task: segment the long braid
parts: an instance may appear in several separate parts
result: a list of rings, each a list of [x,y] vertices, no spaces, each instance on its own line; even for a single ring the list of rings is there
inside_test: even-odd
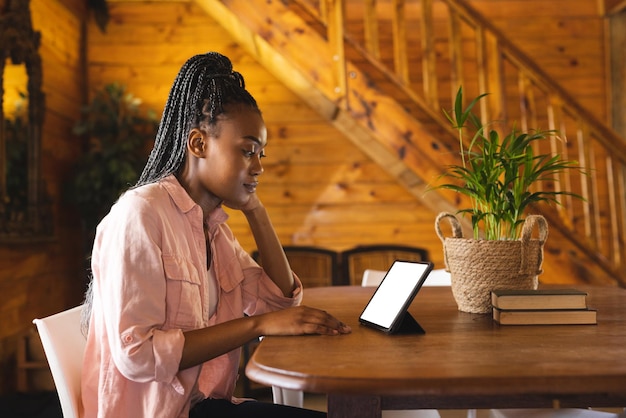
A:
[[[215,52],[193,56],[182,67],[175,79],[167,100],[155,140],[155,144],[139,179],[134,187],[155,182],[171,174],[177,173],[185,161],[187,136],[191,129],[198,128],[202,125],[209,129],[215,127],[218,117],[225,112],[225,105],[240,104],[245,105],[259,111],[256,101],[245,88],[244,80],[241,74],[233,70],[231,61],[225,56]],[[86,333],[88,329],[93,299],[93,277],[92,275],[86,294],[81,320],[82,330]]]
[[[156,137],[154,147],[135,187],[157,181],[178,171],[184,162],[186,151],[186,139],[190,130],[206,123],[210,127],[216,124],[218,116],[224,112],[224,106],[231,104],[244,104],[259,110],[255,100],[245,88],[245,83],[241,74],[233,70],[231,61],[227,57],[215,52],[193,56],[183,65],[176,78],[170,91]]]

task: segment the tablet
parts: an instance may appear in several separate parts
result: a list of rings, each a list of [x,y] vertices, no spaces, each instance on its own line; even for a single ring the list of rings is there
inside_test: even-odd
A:
[[[423,333],[424,331],[407,311],[410,304],[433,268],[433,262],[421,262],[396,260],[389,269],[361,314],[359,318],[360,323],[388,333],[407,332],[414,332]]]

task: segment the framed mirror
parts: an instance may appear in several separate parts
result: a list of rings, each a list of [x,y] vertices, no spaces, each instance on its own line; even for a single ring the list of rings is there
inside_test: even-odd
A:
[[[0,0],[0,182],[0,242],[30,241],[50,238],[52,234],[51,209],[49,200],[40,170],[41,134],[45,104],[45,98],[41,88],[42,82],[42,65],[39,53],[40,33],[33,30],[30,12],[30,0]]]

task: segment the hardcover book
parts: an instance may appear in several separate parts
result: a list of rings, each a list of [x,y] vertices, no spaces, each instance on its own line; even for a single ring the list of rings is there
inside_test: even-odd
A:
[[[498,289],[492,291],[492,303],[493,307],[501,309],[514,309],[531,310],[536,309],[540,310],[555,309],[585,309],[587,306],[586,301],[587,293],[576,289],[548,289],[526,290]]]
[[[536,325],[595,324],[597,323],[596,310],[588,309],[560,309],[538,310],[506,310],[493,308],[493,319],[500,324],[505,325]]]

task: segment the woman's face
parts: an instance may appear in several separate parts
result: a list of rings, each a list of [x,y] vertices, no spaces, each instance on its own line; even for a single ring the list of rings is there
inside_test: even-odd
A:
[[[221,115],[216,128],[211,130],[216,134],[210,136],[205,133],[206,151],[203,158],[199,160],[197,175],[200,182],[204,189],[228,206],[235,208],[240,208],[246,205],[252,195],[255,195],[258,182],[258,176],[264,173],[260,159],[264,156],[264,149],[267,143],[267,132],[262,116],[256,110],[243,106],[227,107],[228,113]]]

